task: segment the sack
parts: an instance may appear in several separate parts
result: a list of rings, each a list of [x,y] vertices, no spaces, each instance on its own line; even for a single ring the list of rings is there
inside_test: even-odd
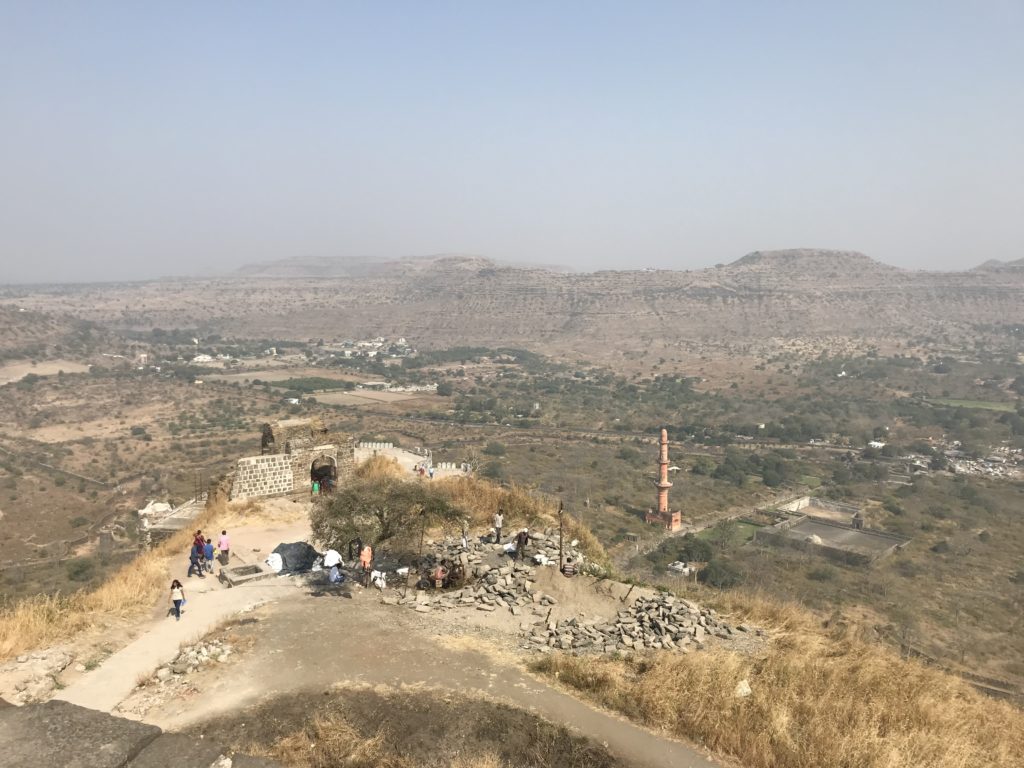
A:
[[[181,606],[183,606],[186,604],[187,600],[183,598],[180,603]]]

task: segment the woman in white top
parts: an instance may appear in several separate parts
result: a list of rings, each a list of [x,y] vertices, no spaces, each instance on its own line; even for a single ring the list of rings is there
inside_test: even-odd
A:
[[[185,601],[185,598],[182,584],[176,579],[172,581],[170,589],[170,599],[176,620],[180,620],[181,606]]]

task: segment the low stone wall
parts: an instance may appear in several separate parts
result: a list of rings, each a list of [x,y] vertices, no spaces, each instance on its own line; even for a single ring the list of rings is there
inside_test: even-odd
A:
[[[294,489],[294,475],[291,456],[284,454],[270,454],[239,459],[231,492],[231,498],[236,500],[291,493]]]

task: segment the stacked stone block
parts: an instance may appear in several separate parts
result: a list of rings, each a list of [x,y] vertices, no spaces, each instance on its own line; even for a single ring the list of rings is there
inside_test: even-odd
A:
[[[292,465],[292,457],[285,454],[272,454],[239,459],[237,466],[231,495],[232,499],[244,499],[291,493],[295,488],[294,475]],[[306,477],[308,483],[308,467]]]

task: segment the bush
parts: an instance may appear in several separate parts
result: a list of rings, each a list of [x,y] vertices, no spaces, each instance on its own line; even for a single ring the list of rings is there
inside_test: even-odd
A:
[[[483,450],[484,454],[492,456],[504,456],[506,453],[506,447],[503,443],[495,441],[490,441]]]
[[[482,469],[481,474],[484,477],[493,480],[503,480],[505,477],[505,471],[502,465],[498,462],[488,462]]]
[[[69,580],[79,582],[89,581],[92,577],[95,571],[95,563],[89,557],[74,558],[66,563],[66,572]]]
[[[705,540],[698,538],[692,534],[686,534],[682,539],[682,544],[678,551],[678,559],[685,561],[708,562],[713,560],[713,549],[711,544]]]
[[[813,581],[823,582],[832,581],[836,578],[836,572],[834,568],[823,565],[810,569],[807,573],[807,578]]]
[[[698,574],[699,581],[708,585],[721,588],[728,588],[740,584],[743,580],[741,571],[732,563],[722,560],[712,560]]]

